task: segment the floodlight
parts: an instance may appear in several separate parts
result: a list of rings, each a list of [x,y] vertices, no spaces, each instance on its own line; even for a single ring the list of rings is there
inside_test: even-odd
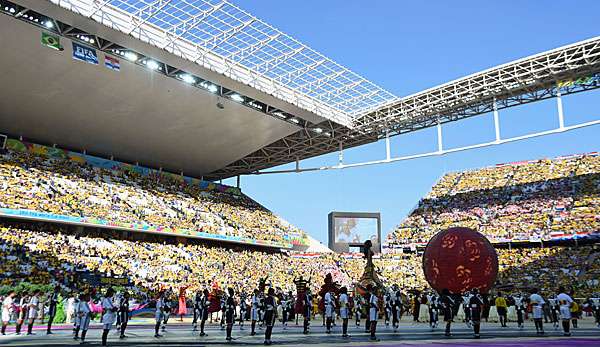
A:
[[[206,88],[208,90],[213,93],[216,93],[218,91],[218,87],[217,86],[213,84],[209,84]]]
[[[159,68],[159,64],[155,61],[151,60],[147,60],[145,63],[148,68],[152,70],[157,70]]]
[[[50,29],[54,27],[54,25],[52,21],[50,20],[49,20],[44,23],[45,27]]]
[[[181,80],[182,80],[187,83],[191,84],[195,83],[196,79],[192,76],[188,74],[182,74],[184,75],[180,75]]]
[[[133,62],[137,61],[138,57],[137,54],[136,54],[132,52],[127,52],[125,53],[124,54],[125,58]]]
[[[237,102],[243,102],[244,100],[244,98],[240,95],[236,93],[237,94],[233,94],[229,97],[233,100]]]

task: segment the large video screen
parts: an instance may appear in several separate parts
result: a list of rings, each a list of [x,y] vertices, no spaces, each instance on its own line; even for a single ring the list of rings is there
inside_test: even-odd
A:
[[[367,240],[371,240],[373,247],[373,251],[377,253],[380,251],[380,213],[345,212],[331,212],[329,215],[329,247],[336,252],[360,251],[357,246],[361,245]]]
[[[378,220],[374,218],[338,217],[334,217],[334,227],[335,243],[363,243],[367,240],[374,242],[378,242]]]

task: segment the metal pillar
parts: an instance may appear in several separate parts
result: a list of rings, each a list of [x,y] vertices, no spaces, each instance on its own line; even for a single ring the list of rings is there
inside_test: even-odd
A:
[[[494,98],[493,105],[494,124],[495,130],[495,134],[496,142],[499,143],[500,141],[500,133],[499,118],[499,114],[497,106],[496,98]]]
[[[559,123],[559,129],[562,130],[564,129],[564,118],[562,101],[560,89],[557,85],[557,104]]]
[[[389,136],[389,131],[387,128],[386,130],[385,144],[386,148],[386,161],[390,161],[391,159],[390,141]]]
[[[240,175],[237,175],[237,187],[239,190],[240,186]]]
[[[341,141],[339,143],[339,148],[338,163],[341,167],[343,164],[343,145]]]
[[[441,124],[438,118],[437,129],[438,147],[438,153],[442,153],[443,151],[443,146],[442,129]]]

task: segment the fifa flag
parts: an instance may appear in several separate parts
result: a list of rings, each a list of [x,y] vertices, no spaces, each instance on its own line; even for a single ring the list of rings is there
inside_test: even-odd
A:
[[[46,33],[47,32],[42,32],[41,39],[41,43],[45,46],[53,49],[62,51],[64,49],[63,48],[60,44],[60,39],[58,36]]]
[[[98,65],[98,58],[95,49],[84,46],[72,41],[73,51],[73,59],[82,61],[87,62],[91,64]]]
[[[105,54],[105,59],[104,59],[106,67],[112,70],[119,71],[120,69],[120,61],[116,58],[106,55]]]

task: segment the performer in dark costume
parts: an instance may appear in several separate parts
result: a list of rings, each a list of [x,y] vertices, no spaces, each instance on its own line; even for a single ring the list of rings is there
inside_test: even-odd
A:
[[[306,288],[306,289],[303,295],[302,302],[303,311],[302,312],[304,317],[303,328],[303,334],[308,334],[309,332],[309,327],[312,311],[312,297],[311,293],[310,288]]]
[[[120,337],[121,339],[126,337],[125,332],[128,323],[129,317],[129,302],[130,296],[128,292],[126,291],[120,301],[119,310],[120,324],[121,322],[120,329]]]
[[[398,330],[403,308],[402,298],[402,294],[398,288],[398,287],[395,283],[393,287],[392,304],[392,325],[395,333]]]
[[[264,318],[266,326],[265,334],[265,338],[264,345],[271,345],[272,343],[271,338],[273,326],[275,322],[276,316],[276,305],[275,292],[273,288],[269,288],[267,296],[265,299],[265,314]]]
[[[386,326],[389,326],[390,322],[392,319],[392,295],[390,292],[386,292],[384,298],[384,322]]]
[[[200,327],[200,336],[206,336],[206,333],[204,331],[205,323],[208,318],[209,314],[209,308],[211,304],[210,299],[210,295],[208,289],[204,289],[203,294],[201,298],[200,305],[200,311],[199,315],[201,320]]]
[[[173,302],[171,296],[171,292],[167,291],[163,299],[164,300],[163,317],[163,321],[161,329],[163,332],[166,330],[166,326],[170,317],[173,307]]]
[[[56,285],[53,292],[50,297],[49,300],[48,319],[47,330],[47,334],[52,334],[51,330],[52,324],[57,312],[57,307],[59,298],[60,286]]]
[[[378,299],[374,289],[370,284],[367,288],[369,292],[369,312],[370,334],[370,339],[373,341],[378,341],[376,334],[376,329],[378,317],[378,310],[379,312],[378,303]]]
[[[443,288],[440,300],[441,306],[446,324],[445,331],[445,336],[449,337],[451,334],[450,330],[454,315],[453,314],[456,303],[452,296],[447,288]]]
[[[429,320],[430,326],[432,330],[436,328],[438,323],[439,310],[440,302],[439,304],[439,299],[435,294],[431,294],[428,298],[429,306]]]
[[[155,330],[155,334],[154,337],[157,338],[161,337],[163,336],[159,334],[160,327],[162,322],[164,318],[164,311],[165,307],[164,300],[164,294],[165,293],[161,292],[156,300],[155,320],[156,320]]]
[[[228,288],[228,296],[226,300],[225,309],[225,321],[227,326],[226,331],[227,336],[226,339],[227,341],[231,341],[232,339],[231,335],[235,317],[235,309],[236,307],[234,297],[234,291],[232,288]]]
[[[600,298],[598,294],[596,292],[595,296],[589,299],[593,314],[595,318],[595,322],[597,325],[597,327],[600,327]]]
[[[279,296],[279,301],[281,306],[282,316],[282,323],[284,331],[287,327],[288,315],[288,298],[284,293],[280,293]]]
[[[480,338],[480,325],[482,309],[484,304],[483,299],[479,293],[479,290],[476,288],[472,288],[472,295],[469,301],[469,305],[471,313],[471,318],[473,326],[474,334],[474,338]]]
[[[291,290],[288,292],[287,301],[287,308],[288,316],[287,321],[293,321],[295,318],[295,304],[296,300]]]
[[[222,295],[220,299],[220,307],[221,313],[220,326],[221,330],[225,330],[226,319],[226,303],[227,299],[225,295]]]
[[[246,318],[247,311],[248,309],[246,301],[247,298],[245,293],[242,293],[240,297],[240,301],[239,305],[240,309],[240,313],[239,322],[240,330],[244,330],[244,322]]]
[[[195,296],[194,298],[193,311],[193,322],[192,320],[193,331],[197,331],[197,321],[200,315],[201,310],[201,306],[202,292],[198,291]]]
[[[418,291],[414,293],[413,310],[412,309],[413,315],[413,321],[415,322],[419,322],[419,317],[421,301],[421,295]]]
[[[362,313],[363,308],[363,304],[364,298],[360,295],[356,295],[354,298],[354,313],[356,322],[356,326],[359,327],[360,325],[360,321]]]

